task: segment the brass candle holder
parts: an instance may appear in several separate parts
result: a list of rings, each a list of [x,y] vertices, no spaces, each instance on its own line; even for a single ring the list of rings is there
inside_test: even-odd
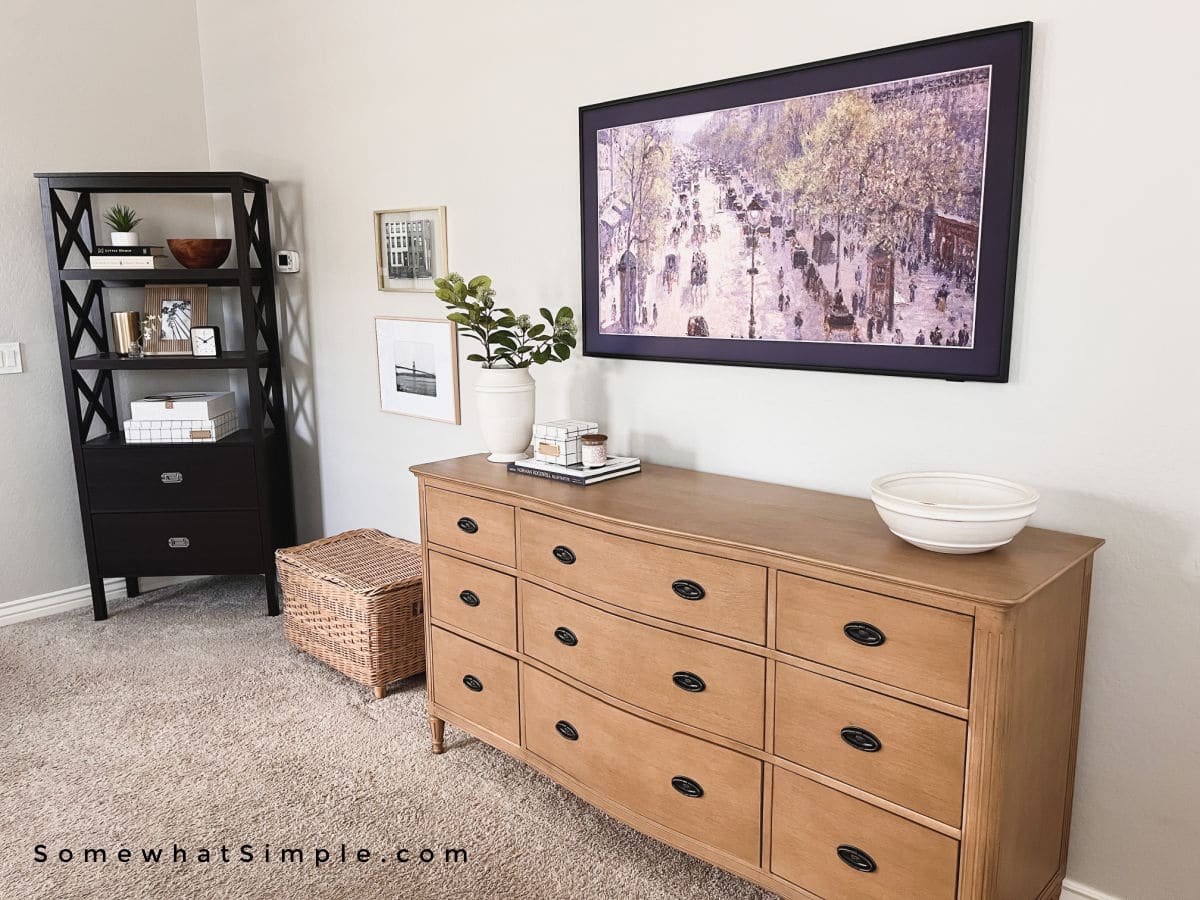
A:
[[[121,356],[129,356],[135,352],[135,346],[140,349],[141,329],[141,314],[137,311],[120,311],[111,313],[114,351]]]

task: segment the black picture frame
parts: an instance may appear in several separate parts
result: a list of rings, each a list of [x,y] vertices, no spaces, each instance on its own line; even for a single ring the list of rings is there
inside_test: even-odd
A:
[[[847,372],[1004,383],[1008,381],[1032,47],[1032,22],[1020,22],[775,70],[580,107],[580,128],[583,352],[585,356]],[[977,250],[973,258],[975,295],[969,346],[919,346],[804,339],[747,340],[744,335],[734,338],[671,336],[602,330],[600,252],[601,213],[598,183],[598,133],[611,128],[919,78],[976,69],[990,66]]]

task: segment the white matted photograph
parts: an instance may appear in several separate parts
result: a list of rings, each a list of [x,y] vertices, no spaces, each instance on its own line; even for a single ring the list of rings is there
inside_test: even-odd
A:
[[[446,226],[446,207],[437,207],[379,210],[374,212],[378,290],[390,291],[434,292],[434,279],[444,277],[448,272]]]
[[[375,317],[379,390],[381,409],[386,412],[456,424],[460,424],[457,363],[457,337],[453,325],[446,320],[393,317]]]

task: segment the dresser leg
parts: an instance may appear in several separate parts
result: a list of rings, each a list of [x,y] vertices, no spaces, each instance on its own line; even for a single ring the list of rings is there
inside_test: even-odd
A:
[[[429,721],[432,737],[432,749],[434,754],[441,754],[444,749],[444,721],[434,716],[430,716]]]
[[[128,598],[137,598],[140,594],[140,590],[137,577],[135,576],[125,578],[126,586],[126,593]]]
[[[268,567],[268,571],[265,574],[265,583],[267,598],[267,610],[269,616],[278,616],[280,613],[280,605],[278,589],[277,574],[273,564]]]
[[[108,614],[107,601],[103,579],[97,576],[91,578],[90,582],[92,599],[93,611],[95,621],[102,621],[108,619]]]

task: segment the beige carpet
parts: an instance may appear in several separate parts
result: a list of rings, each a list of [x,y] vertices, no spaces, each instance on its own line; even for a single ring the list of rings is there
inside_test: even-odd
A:
[[[227,898],[640,898],[666,900],[769,897],[749,884],[654,841],[613,820],[531,770],[448,725],[446,754],[430,754],[421,678],[404,683],[383,701],[290,647],[282,637],[281,620],[264,617],[261,589],[255,579],[217,578],[115,602],[110,620],[96,624],[85,610],[0,628],[0,894],[6,898],[222,897]],[[341,845],[371,850],[370,861],[315,865],[315,847],[328,848],[336,861]],[[281,848],[304,848],[304,863],[278,861]],[[142,862],[142,849],[166,848],[162,863]],[[83,861],[84,848],[106,849],[108,862]],[[445,862],[445,848],[466,848],[467,862]],[[173,843],[187,851],[187,862],[169,862]],[[423,864],[416,856],[425,847],[436,851],[435,861]],[[253,845],[254,862],[237,862],[245,844]],[[409,848],[413,862],[396,862],[397,848]],[[47,862],[34,862],[38,844],[46,845]],[[118,861],[121,847],[130,848],[135,861]],[[63,847],[75,854],[71,862],[57,861]],[[213,861],[199,862],[199,848],[208,848]],[[220,862],[222,845],[228,847],[230,862]]]

